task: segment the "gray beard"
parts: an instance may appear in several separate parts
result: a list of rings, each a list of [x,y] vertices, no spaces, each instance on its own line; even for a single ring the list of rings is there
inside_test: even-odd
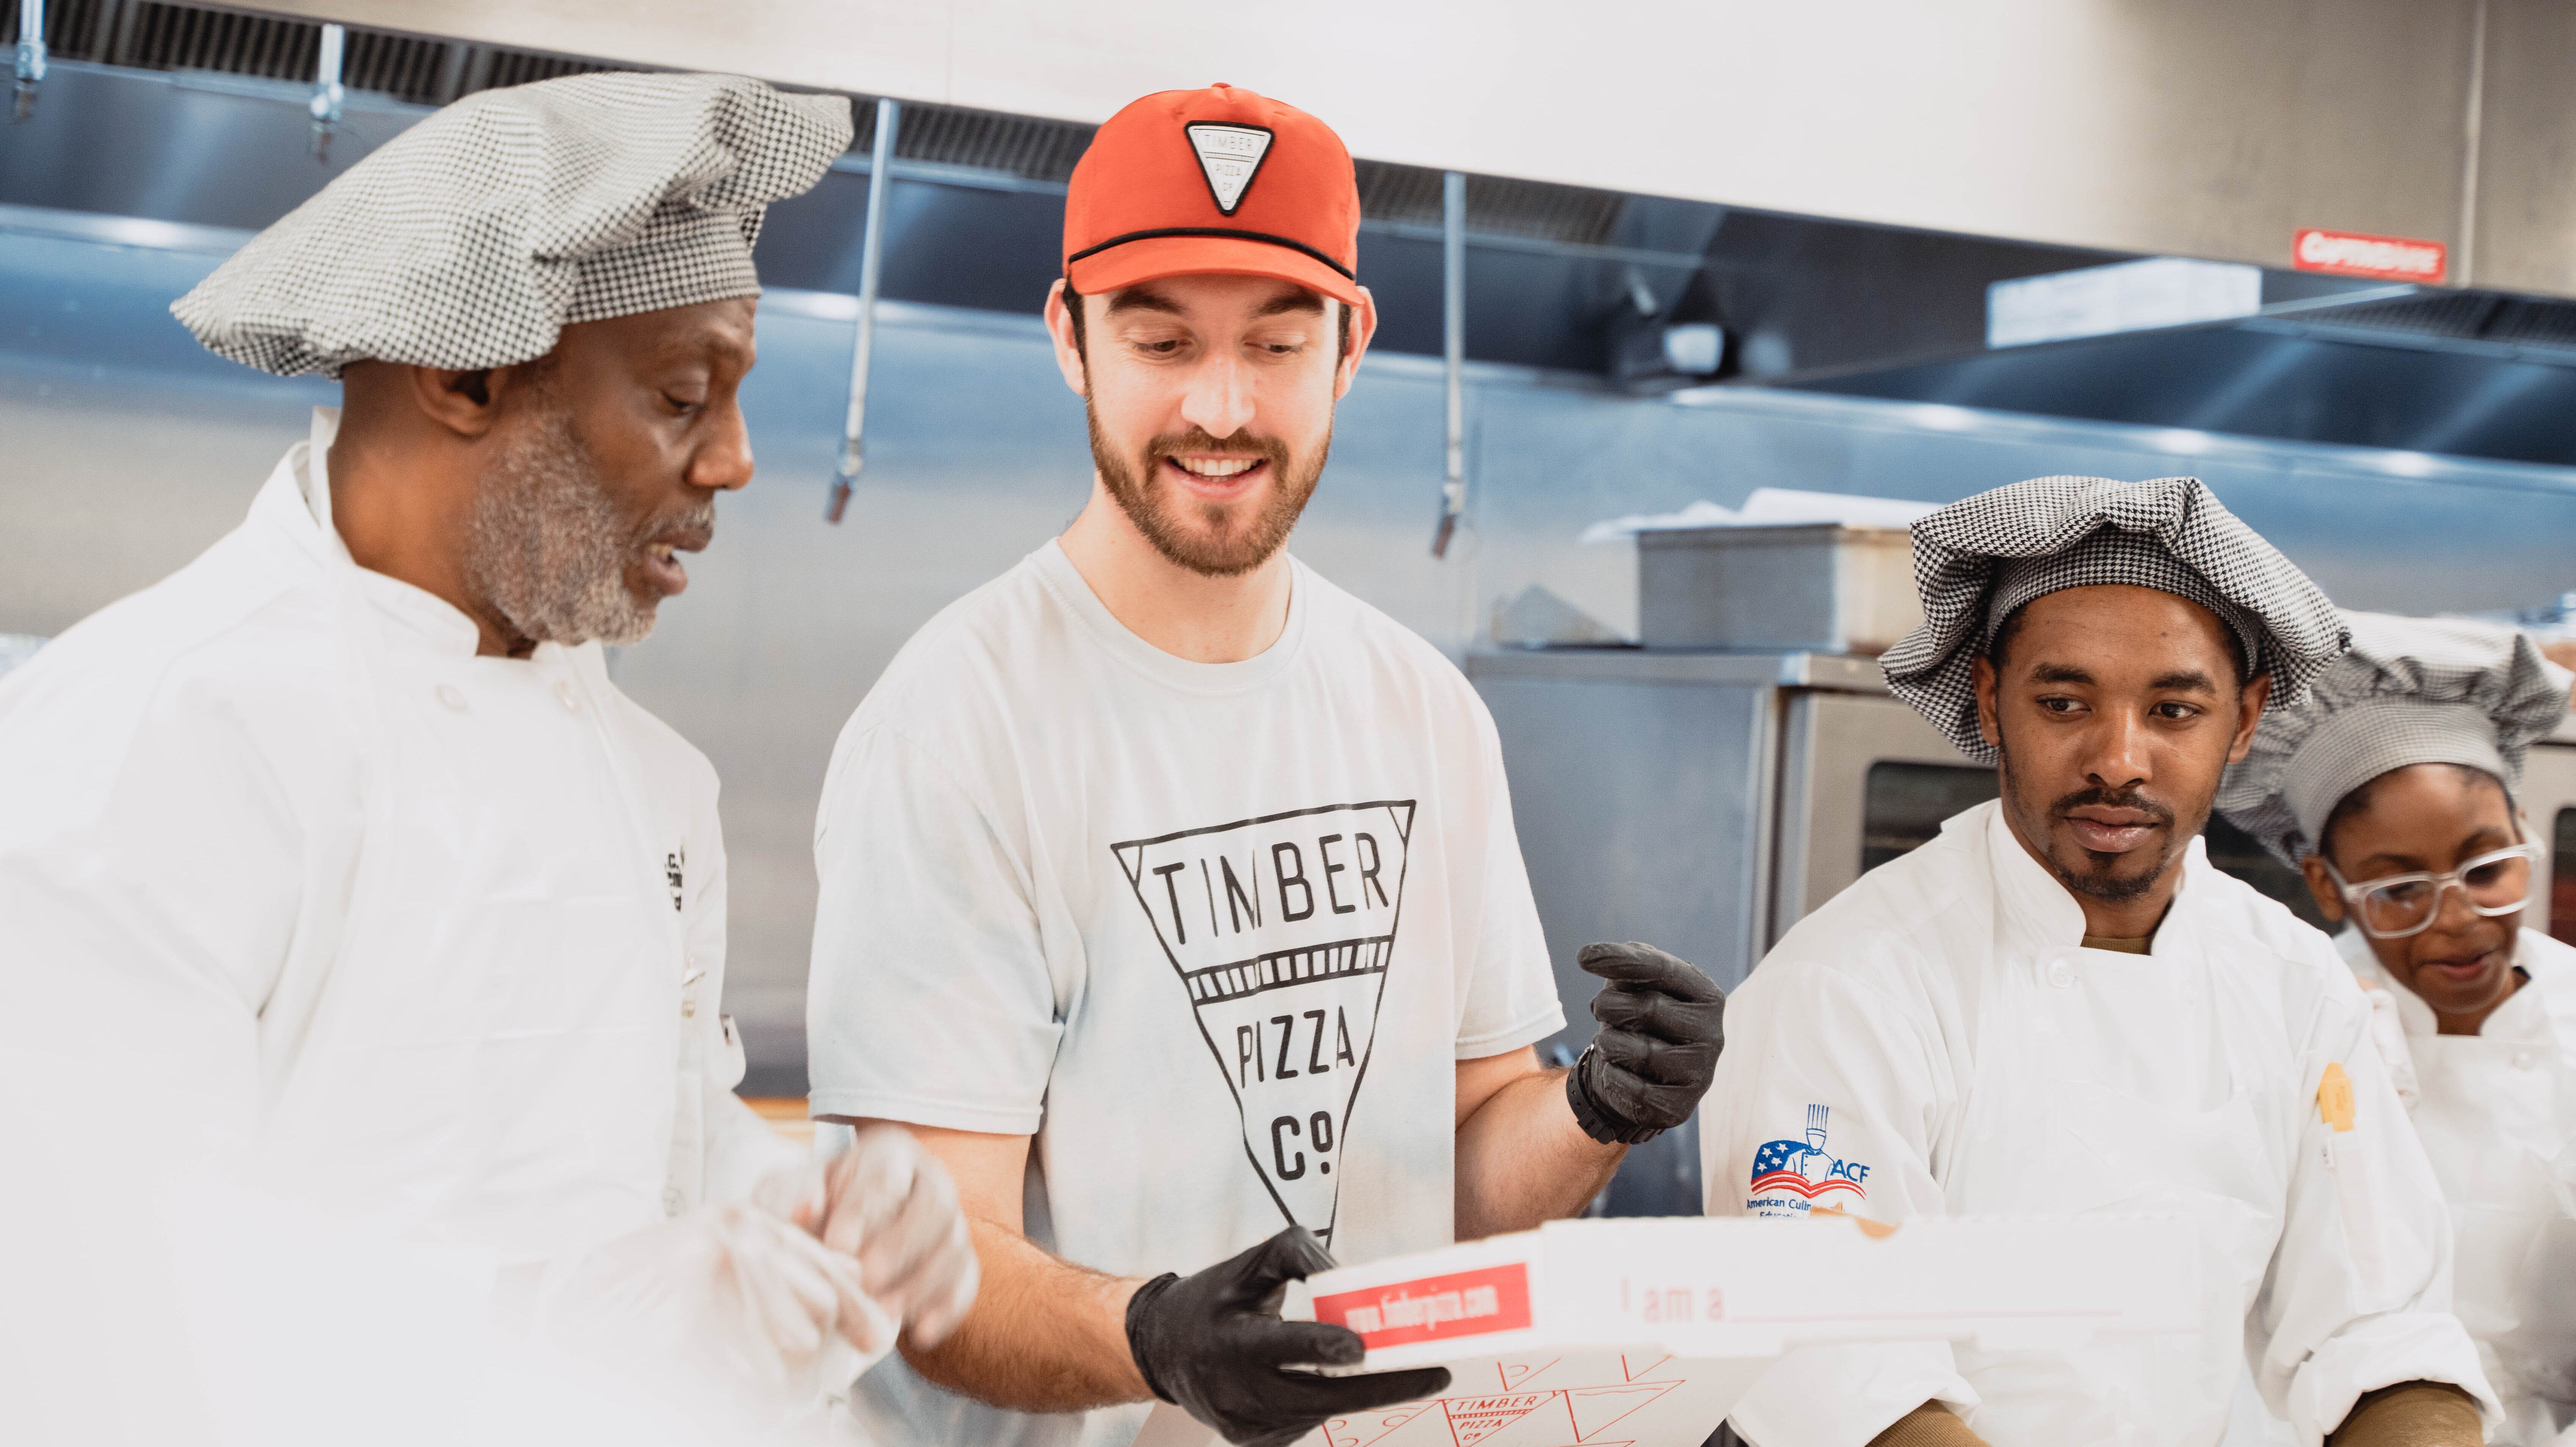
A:
[[[520,633],[531,640],[571,646],[594,639],[613,646],[633,644],[649,636],[655,624],[655,607],[635,599],[624,578],[641,542],[601,482],[595,460],[575,434],[567,411],[549,402],[505,443],[481,482],[470,516],[466,568],[469,584]]]

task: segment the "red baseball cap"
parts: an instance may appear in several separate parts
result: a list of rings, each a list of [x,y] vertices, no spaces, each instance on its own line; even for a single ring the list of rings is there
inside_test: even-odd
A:
[[[1362,303],[1355,276],[1360,209],[1352,160],[1338,135],[1312,115],[1244,89],[1221,83],[1202,90],[1160,92],[1131,103],[1102,125],[1072,174],[1066,205],[1064,255],[1068,286],[1083,295],[1101,295],[1165,276],[1214,273],[1265,276],[1301,285],[1355,307]]]

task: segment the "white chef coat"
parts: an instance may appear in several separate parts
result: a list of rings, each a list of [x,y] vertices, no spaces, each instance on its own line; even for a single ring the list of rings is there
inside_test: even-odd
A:
[[[2310,1447],[2369,1389],[2417,1379],[2460,1384],[2496,1412],[2468,1335],[2449,1311],[2450,1240],[2432,1173],[2366,1037],[2368,1010],[2326,938],[2189,849],[2181,885],[2147,957],[2084,949],[2080,904],[2019,845],[1994,802],[1949,819],[1937,840],[1873,872],[1791,930],[1729,1004],[1729,1042],[1703,1110],[1703,1165],[1711,1214],[1797,1215],[1822,1205],[1893,1222],[1924,1214],[2183,1212],[2203,1225],[2206,1316],[2200,1337],[2005,1351],[1936,1342],[1795,1350],[1766,1375],[1731,1416],[1755,1447],[1856,1447],[1927,1399],[1951,1403],[1996,1447],[2205,1447],[2221,1440],[2237,1380],[2249,1359],[2265,1400]],[[2340,1063],[2358,1104],[2351,1130],[2333,1130],[2318,1109],[2323,1072]]]
[[[529,660],[478,657],[474,622],[430,593],[354,565],[331,522],[324,461],[338,413],[324,408],[256,497],[246,522],[172,577],[77,624],[0,685],[0,963],[14,1005],[47,1022],[16,1068],[130,1133],[124,1148],[184,1170],[204,1166],[413,1240],[461,1246],[493,1264],[560,1257],[683,1211],[713,1192],[739,1194],[766,1167],[792,1157],[730,1091],[743,1072],[740,1048],[716,1012],[723,981],[725,886],[714,773],[702,755],[610,684],[600,647],[540,645]]]
[[[2441,1036],[2433,1010],[2384,971],[2362,934],[2348,927],[2335,941],[2362,985],[2392,998],[2419,1089],[2412,1117],[2450,1208],[2455,1237],[2455,1310],[2478,1345],[2486,1371],[2504,1406],[2506,1423],[2492,1440],[2515,1447],[2541,1447],[2576,1419],[2576,1223],[2556,1188],[2576,1153],[2576,949],[2530,929],[2521,930],[2514,960],[2528,981],[2489,1016],[2476,1036]]]

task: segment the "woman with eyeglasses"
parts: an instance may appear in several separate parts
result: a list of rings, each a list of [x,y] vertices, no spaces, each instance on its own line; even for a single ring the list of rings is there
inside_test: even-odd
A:
[[[2576,1229],[2554,1183],[2576,1173],[2576,950],[2522,924],[2523,909],[2547,869],[2514,797],[2527,748],[2568,714],[2570,678],[2520,633],[2484,625],[2348,613],[2354,647],[2319,679],[2308,704],[2266,716],[2247,759],[2230,769],[2217,808],[2302,873],[2362,985],[2403,1029],[2382,1032],[2394,1075],[2416,1080],[2413,1118],[2452,1207],[2456,1307],[2509,1414],[2494,1443],[2540,1447],[2576,1418]]]

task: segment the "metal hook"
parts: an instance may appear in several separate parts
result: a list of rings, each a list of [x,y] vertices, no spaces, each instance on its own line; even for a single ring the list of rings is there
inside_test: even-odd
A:
[[[863,229],[859,307],[842,454],[827,506],[826,521],[836,526],[842,520],[854,485],[864,466],[863,441],[866,400],[873,343],[873,323],[878,293],[883,228],[900,113],[899,102],[881,97],[877,103],[866,216]]]
[[[346,34],[345,26],[325,23],[321,29],[320,46],[315,89],[308,102],[313,128],[313,154],[317,162],[327,163],[334,127],[341,120],[345,91],[341,81]]]
[[[1446,390],[1446,448],[1442,506],[1431,547],[1433,558],[1443,559],[1464,511],[1467,487],[1464,469],[1463,426],[1463,370],[1465,226],[1465,178],[1462,172],[1445,172],[1443,183],[1443,243],[1444,351]]]
[[[20,0],[20,38],[15,49],[13,123],[28,121],[33,115],[39,87],[47,71],[48,50],[44,39],[45,21],[44,0]]]

